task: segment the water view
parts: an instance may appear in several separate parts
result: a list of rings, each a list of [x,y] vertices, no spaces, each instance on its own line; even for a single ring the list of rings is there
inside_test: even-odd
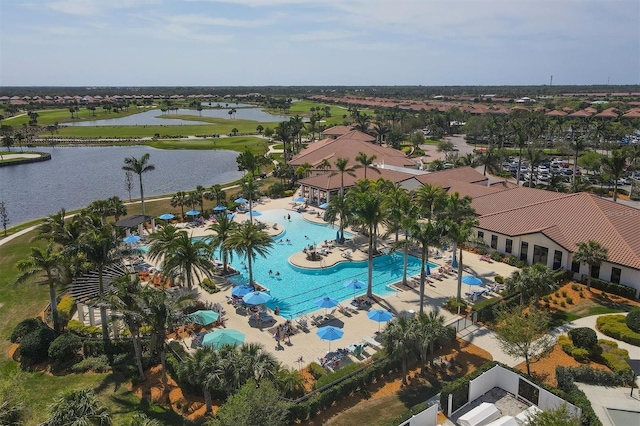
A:
[[[200,112],[192,109],[179,109],[171,113],[164,113],[159,109],[153,109],[128,116],[110,119],[73,122],[60,124],[66,126],[105,126],[120,125],[124,126],[147,125],[187,125],[208,124],[208,122],[185,120],[170,117],[173,115],[187,115],[228,119],[231,117],[238,119],[250,120],[262,122],[275,122],[288,121],[290,117],[283,115],[275,115],[267,113],[259,108],[242,108],[238,107],[230,117],[229,112],[232,108],[224,109],[204,109]]]
[[[145,197],[173,193],[180,190],[192,190],[198,185],[210,186],[217,183],[222,184],[239,179],[243,174],[237,170],[236,157],[238,152],[228,151],[161,150],[142,146],[121,147],[72,147],[38,148],[38,152],[50,152],[53,158],[49,161],[0,168],[0,200],[5,201],[12,226],[52,214],[63,208],[70,210],[83,207],[93,201],[116,195],[128,202],[129,196],[125,188],[125,173],[121,168],[125,157],[139,157],[148,151],[151,155],[150,163],[156,165],[156,170],[143,175]],[[132,198],[140,197],[138,178],[135,174]]]

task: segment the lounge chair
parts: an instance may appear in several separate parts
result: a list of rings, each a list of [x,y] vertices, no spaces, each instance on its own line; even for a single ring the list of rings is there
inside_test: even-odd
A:
[[[490,256],[485,255],[481,255],[480,257],[479,255],[479,260],[488,262],[489,263],[493,263],[493,261]]]

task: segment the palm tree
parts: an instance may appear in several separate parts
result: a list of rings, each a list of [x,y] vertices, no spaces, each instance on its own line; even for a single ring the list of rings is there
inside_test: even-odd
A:
[[[114,216],[114,220],[117,222],[121,216],[127,215],[127,209],[122,200],[117,196],[113,196],[107,200],[109,207],[108,211],[110,216]]]
[[[278,362],[272,354],[264,349],[263,345],[256,343],[243,343],[238,349],[238,359],[239,363],[242,367],[241,372],[242,382],[253,379],[258,387],[264,378],[270,379],[274,379],[278,366]]]
[[[186,231],[181,231],[176,233],[174,238],[168,245],[167,249],[164,253],[164,259],[162,265],[163,272],[171,279],[180,279],[181,282],[186,282],[188,289],[193,289],[194,279],[200,280],[213,274],[215,270],[215,265],[212,259],[211,247],[204,239],[193,240]]]
[[[591,291],[591,283],[592,271],[594,266],[600,266],[602,261],[608,259],[608,249],[595,240],[588,240],[590,241],[577,243],[577,250],[574,254],[574,260],[582,263],[586,263],[589,267],[589,273],[587,281],[587,290]]]
[[[383,123],[375,123],[373,127],[373,131],[374,131],[376,135],[376,140],[380,143],[378,144],[382,145],[384,139],[387,134],[389,133],[390,129],[388,125]]]
[[[240,184],[241,188],[240,194],[245,197],[249,200],[250,223],[253,223],[253,217],[252,213],[253,199],[257,198],[260,193],[260,188],[256,181],[250,177],[247,177],[242,180]]]
[[[172,330],[177,323],[184,318],[184,309],[193,305],[197,299],[198,295],[196,290],[181,289],[177,291],[169,292],[161,291],[151,288],[144,288],[141,299],[143,302],[143,308],[142,312],[146,322],[151,326],[151,347],[152,353],[159,355],[162,369],[163,396],[165,400],[168,398],[169,390],[167,383],[165,341],[167,333]]]
[[[185,217],[184,216],[184,205],[188,205],[189,197],[187,193],[182,191],[178,191],[172,198],[170,202],[170,203],[172,207],[176,207],[180,206],[181,210],[181,218]]]
[[[269,234],[253,223],[247,222],[236,227],[226,240],[224,244],[226,249],[233,250],[241,256],[245,256],[247,258],[249,278],[249,285],[253,285],[253,272],[252,265],[257,256],[265,257],[269,254],[269,250],[273,245],[273,240]]]
[[[605,171],[609,173],[612,180],[614,180],[614,186],[613,201],[617,203],[618,181],[623,174],[627,165],[627,157],[625,153],[621,150],[613,150],[611,157],[607,157],[603,158],[603,164]]]
[[[221,215],[216,222],[209,226],[208,229],[214,231],[215,235],[212,236],[209,243],[211,246],[211,251],[220,250],[220,255],[223,265],[223,270],[225,274],[228,272],[228,262],[232,260],[232,251],[225,246],[225,243],[229,237],[233,234],[234,230],[237,226],[237,223],[225,215]]]
[[[111,419],[107,407],[101,405],[93,391],[89,389],[81,389],[79,390],[67,390],[63,392],[61,396],[57,397],[49,408],[50,412],[50,418],[41,425],[43,426],[92,425],[107,426],[111,424]]]
[[[211,187],[204,193],[204,197],[208,200],[215,200],[216,205],[221,205],[226,202],[226,193],[222,188],[220,184],[216,184]]]
[[[115,233],[112,226],[107,224],[99,228],[94,228],[85,233],[80,240],[78,245],[75,249],[85,255],[87,260],[98,270],[99,296],[99,301],[103,339],[106,343],[108,339],[108,322],[106,310],[106,296],[103,279],[103,272],[106,267],[119,261],[119,256],[116,250],[120,242]]]
[[[212,409],[212,402],[211,391],[223,388],[221,370],[221,365],[224,361],[221,356],[220,352],[209,346],[206,346],[197,350],[192,356],[187,358],[185,362],[180,365],[179,374],[188,382],[193,385],[200,387],[203,393],[205,404],[205,413],[211,413]]]
[[[425,374],[425,367],[427,360],[427,350],[431,353],[432,357],[431,362],[433,362],[433,358],[435,343],[447,334],[447,329],[445,325],[445,319],[436,308],[436,310],[429,312],[428,314],[420,313],[417,318],[417,325],[416,329],[418,349],[419,349],[421,362],[421,374]]]
[[[313,167],[307,162],[305,162],[305,163],[299,166],[296,170],[296,174],[298,178],[304,178],[309,176],[313,170]]]
[[[139,176],[140,189],[141,201],[142,215],[145,216],[144,196],[142,178],[142,174],[148,172],[155,170],[155,166],[151,164],[147,164],[150,157],[150,153],[144,153],[139,159],[132,157],[125,158],[124,163],[126,164],[121,168],[125,171],[129,171],[134,173]]]
[[[128,275],[114,281],[113,286],[115,291],[109,296],[108,300],[112,310],[116,311],[122,315],[123,319],[129,330],[132,338],[138,371],[140,381],[145,381],[145,376],[142,364],[142,350],[140,330],[143,324],[143,320],[142,309],[140,299],[142,292],[142,288],[138,278],[131,280]]]
[[[381,173],[380,170],[373,166],[374,162],[377,157],[374,153],[372,156],[367,156],[367,154],[363,152],[359,152],[357,156],[355,157],[355,161],[359,163],[355,168],[364,168],[364,179],[367,180],[367,169],[371,169],[375,171],[379,174]]]
[[[339,230],[340,236],[339,241],[344,242],[344,230],[350,223],[352,216],[350,207],[347,198],[343,193],[339,193],[335,196],[331,197],[329,204],[325,210],[324,219],[332,225],[339,220]]]
[[[192,192],[193,198],[198,202],[200,209],[200,210],[204,215],[204,195],[206,191],[205,187],[201,185],[197,185],[196,189]]]
[[[446,193],[442,187],[430,184],[426,184],[413,193],[413,199],[421,214],[421,215],[429,220],[431,220],[434,214],[435,210],[440,210],[440,208],[444,206],[446,199]]]
[[[349,158],[338,158],[335,162],[336,170],[335,172],[332,172],[330,176],[333,176],[339,173],[341,178],[340,195],[344,193],[344,175],[345,173],[352,177],[356,177],[353,167],[348,167]]]
[[[289,145],[293,137],[293,130],[289,122],[282,122],[277,125],[275,132],[274,139],[281,141],[283,144],[284,151],[283,156],[284,163],[287,164],[288,162],[288,157]]]
[[[177,234],[184,231],[171,225],[164,225],[160,229],[149,236],[149,249],[147,254],[151,260],[157,260],[170,250],[169,248],[173,241],[177,238]]]
[[[461,224],[445,219],[441,225],[446,229],[446,234],[445,238],[449,239],[454,244],[454,248],[453,252],[455,257],[456,245],[458,248],[458,269],[457,300],[460,302],[462,298],[462,289],[463,253],[463,245],[470,240],[474,232],[474,228],[477,224],[477,219],[473,218],[466,218]]]
[[[382,334],[384,342],[384,346],[389,356],[401,360],[402,366],[402,385],[408,385],[406,378],[407,374],[407,362],[409,357],[415,349],[416,343],[416,333],[415,326],[416,322],[403,316],[400,316],[392,320],[385,329]]]
[[[410,231],[410,238],[420,244],[421,250],[421,263],[420,286],[420,306],[419,313],[424,313],[424,304],[426,273],[426,266],[428,263],[429,251],[429,247],[439,245],[442,241],[442,231],[441,224],[428,221],[426,222],[416,222]]]
[[[53,252],[53,243],[51,240],[44,251],[38,247],[31,247],[31,252],[28,258],[23,259],[19,261],[16,266],[21,273],[15,281],[16,285],[22,283],[29,278],[44,272],[46,275],[49,287],[50,299],[50,304],[54,328],[58,332],[60,328],[60,324],[57,307],[57,299],[55,287],[58,275],[58,268],[62,259],[61,252]]]
[[[374,191],[366,191],[362,192],[353,190],[347,196],[352,209],[353,216],[355,221],[367,228],[368,234],[368,277],[367,296],[372,297],[373,293],[372,288],[372,284],[374,241],[374,236],[380,223],[381,223],[384,217],[383,210],[383,199],[381,193]],[[360,181],[364,183],[369,181]]]
[[[537,263],[531,266],[527,266],[519,270],[514,271],[510,277],[506,281],[506,287],[509,292],[520,292],[520,304],[524,305],[526,301],[531,295],[535,296],[536,304],[541,296],[553,290],[556,286],[556,281],[554,277],[554,271],[542,264]]]
[[[332,166],[328,159],[324,158],[317,166],[318,169],[321,170],[330,170]]]

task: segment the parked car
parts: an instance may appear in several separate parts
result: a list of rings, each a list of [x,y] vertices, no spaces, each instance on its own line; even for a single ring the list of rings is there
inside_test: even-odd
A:
[[[631,180],[628,178],[621,178],[619,179],[618,180],[618,185],[629,185],[631,184]]]

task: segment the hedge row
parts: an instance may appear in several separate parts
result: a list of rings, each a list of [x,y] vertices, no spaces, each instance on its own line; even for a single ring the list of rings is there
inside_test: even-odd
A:
[[[605,340],[599,340],[599,343],[603,350],[603,351],[600,357],[605,364],[615,373],[626,378],[633,375],[633,371],[630,365],[628,364],[627,359],[629,359],[629,354],[627,350],[618,348],[617,343]]]
[[[499,364],[494,361],[490,361],[466,376],[457,379],[446,384],[442,389],[440,393],[440,405],[443,410],[448,406],[449,393],[453,395],[452,403],[454,411],[466,404],[468,400],[469,382]]]
[[[589,366],[567,367],[558,366],[556,369],[556,376],[559,374],[570,374],[574,381],[589,384],[601,386],[624,386],[629,384],[623,377],[610,371],[599,369],[595,369]],[[559,369],[565,370],[558,373]]]
[[[570,371],[559,365],[556,369],[556,380],[558,388],[561,392],[561,394],[554,390],[550,390],[555,394],[562,397],[583,410],[580,420],[581,426],[602,426],[601,422],[598,418],[593,409],[590,402],[584,393],[575,385],[573,376]]]
[[[364,367],[362,363],[351,363],[342,367],[331,373],[323,375],[318,379],[314,385],[314,389],[319,389],[333,382],[354,372]]]
[[[627,326],[625,315],[608,315],[597,318],[596,326],[599,331],[608,336],[636,346],[640,346],[640,333],[636,333]]]
[[[67,325],[67,330],[81,336],[88,337],[94,337],[96,338],[101,336],[102,332],[101,327],[95,326],[88,326],[77,320],[70,320]]]
[[[591,278],[591,287],[604,291],[608,293],[614,294],[633,300],[636,298],[636,289],[631,287],[602,280],[595,278]],[[586,284],[588,279],[587,275],[582,275],[581,280],[582,284]]]

